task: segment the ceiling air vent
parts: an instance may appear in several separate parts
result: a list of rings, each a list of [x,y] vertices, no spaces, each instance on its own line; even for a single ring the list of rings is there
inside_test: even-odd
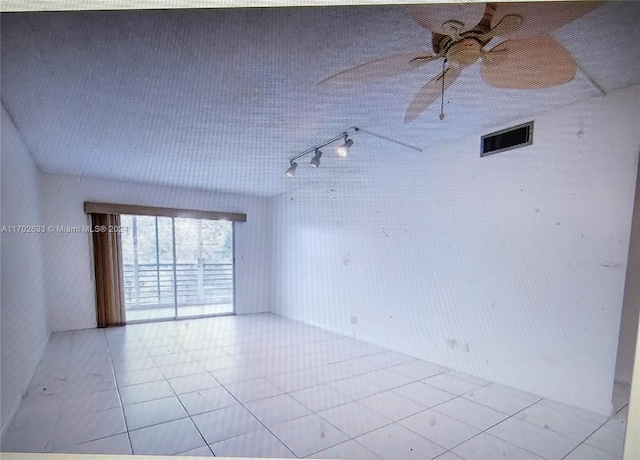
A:
[[[516,148],[531,145],[533,141],[533,121],[485,135],[481,139],[481,149],[480,156],[482,157],[493,154]]]

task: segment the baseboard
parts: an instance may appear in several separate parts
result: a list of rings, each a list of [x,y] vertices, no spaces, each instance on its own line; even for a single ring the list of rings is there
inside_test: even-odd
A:
[[[19,387],[18,389],[20,393],[16,395],[16,399],[10,412],[7,418],[3,423],[0,432],[0,444],[4,438],[6,433],[19,409],[21,403],[26,395],[39,364],[43,358],[47,346],[52,337],[53,332],[49,330],[46,340],[39,350],[39,356],[32,368],[28,380]]]
[[[272,313],[267,310],[263,310],[265,311],[260,311],[244,312],[240,312],[236,311],[234,315],[238,316],[257,315],[268,314]]]
[[[295,321],[324,330],[342,335],[346,337],[351,337],[350,333],[347,331],[340,330],[336,328],[329,327],[325,325],[316,322],[303,319],[296,318],[284,315],[279,313],[268,312],[276,316],[280,316],[280,317]]]
[[[19,395],[12,409],[9,414],[8,418],[2,426],[0,433],[0,444],[2,444],[5,436],[6,432],[11,424],[20,406],[23,396]]]

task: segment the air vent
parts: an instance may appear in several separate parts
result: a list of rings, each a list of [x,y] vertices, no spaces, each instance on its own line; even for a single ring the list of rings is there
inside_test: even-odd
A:
[[[480,156],[482,157],[512,149],[533,144],[533,121],[485,135],[481,139],[481,151]]]

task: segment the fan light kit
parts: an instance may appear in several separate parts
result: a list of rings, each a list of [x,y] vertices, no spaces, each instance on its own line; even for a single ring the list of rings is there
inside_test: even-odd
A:
[[[417,151],[422,152],[422,149],[406,143],[353,126],[349,128],[339,135],[332,138],[317,146],[312,147],[293,157],[289,161],[289,167],[284,174],[288,177],[294,177],[298,165],[297,160],[313,152],[314,156],[309,163],[313,168],[319,168],[321,158],[323,153],[320,149],[340,140],[344,142],[336,148],[336,155],[341,158],[346,158],[350,148],[354,145],[354,141],[349,136],[349,131],[356,133],[364,133]]]
[[[405,122],[413,121],[440,97],[441,101],[440,120],[444,119],[444,92],[452,84],[465,68],[481,60],[481,74],[484,81],[494,87],[510,89],[539,89],[560,85],[571,81],[575,76],[577,65],[567,49],[548,34],[595,9],[603,2],[592,1],[569,2],[491,3],[475,3],[416,5],[407,7],[411,17],[431,33],[433,54],[424,50],[402,53],[381,58],[338,73],[324,80],[319,84],[346,85],[405,73],[437,59],[443,59],[442,71],[423,86],[415,96],[406,110],[404,118]],[[491,49],[483,48],[496,36],[507,39]],[[599,90],[603,91],[588,75],[587,77]]]

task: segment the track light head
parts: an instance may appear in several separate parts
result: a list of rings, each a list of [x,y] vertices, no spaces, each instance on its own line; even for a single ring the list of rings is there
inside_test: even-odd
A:
[[[310,163],[310,165],[316,168],[318,168],[320,164],[320,159],[322,155],[322,151],[316,148],[314,156],[311,160]]]
[[[296,169],[298,165],[295,161],[291,161],[290,166],[287,170],[285,174],[288,177],[294,177]]]
[[[353,140],[348,138],[348,136],[345,132],[344,136],[344,140],[345,138],[344,144],[340,146],[336,149],[336,152],[339,157],[344,158],[348,156],[348,152],[349,148],[353,145]]]

